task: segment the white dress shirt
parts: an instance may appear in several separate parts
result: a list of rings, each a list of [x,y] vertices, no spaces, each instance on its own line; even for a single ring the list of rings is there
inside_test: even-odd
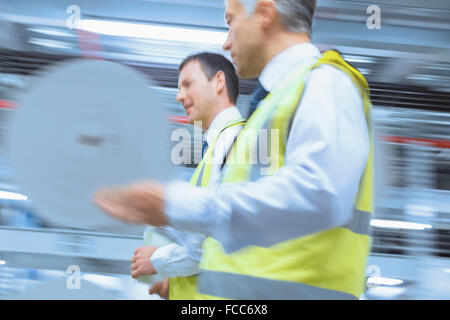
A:
[[[164,277],[187,276],[193,275],[199,272],[198,266],[201,256],[202,243],[205,238],[203,234],[196,232],[179,231],[171,227],[157,228],[159,233],[173,241],[174,243],[158,248],[154,253],[150,259],[155,269],[159,275]],[[220,182],[221,177],[222,165],[228,152],[242,128],[242,126],[233,126],[224,130],[219,136],[216,142],[213,154],[210,182],[208,186],[212,187]],[[229,121],[235,120],[241,118],[241,114],[237,107],[232,106],[222,110],[213,120],[208,130],[205,134],[208,145],[211,146],[216,137]],[[184,195],[178,194],[179,197],[184,198]]]
[[[221,180],[223,164],[227,154],[234,142],[237,136],[241,130],[243,126],[233,126],[224,130],[220,135],[216,142],[213,153],[212,168],[209,186],[216,186]],[[215,138],[228,122],[234,120],[241,118],[241,113],[237,107],[229,107],[220,112],[214,119],[211,124],[210,127],[206,133],[206,140],[209,146],[211,146]]]
[[[346,73],[325,64],[314,70],[309,74],[302,98],[295,114],[286,147],[285,164],[271,176],[264,176],[255,181],[223,184],[213,189],[200,189],[178,181],[167,185],[165,196],[166,202],[166,213],[170,223],[177,228],[204,233],[220,241],[226,252],[232,252],[250,245],[255,245],[267,247],[282,241],[318,232],[345,224],[350,221],[360,178],[366,163],[369,151],[369,139],[368,130],[362,107],[362,99],[357,88]],[[268,91],[273,90],[282,79],[298,66],[310,61],[316,61],[320,56],[318,49],[309,42],[292,46],[274,58],[264,69],[259,80]]]

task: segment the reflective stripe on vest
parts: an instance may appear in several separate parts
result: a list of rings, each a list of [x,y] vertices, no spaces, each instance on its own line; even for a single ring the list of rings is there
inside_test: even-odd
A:
[[[363,173],[360,179],[350,221],[341,226],[282,242],[269,247],[249,246],[227,256],[218,242],[209,238],[204,242],[202,260],[200,266],[202,270],[199,286],[200,292],[219,298],[260,299],[288,299],[291,294],[293,299],[333,299],[358,298],[364,289],[366,259],[370,251],[370,218],[373,211],[373,146],[371,130],[371,107],[367,82],[359,72],[344,61],[337,52],[328,51],[314,64],[303,66],[294,71],[270,94],[260,104],[241,132],[228,157],[223,174],[222,182],[234,183],[244,181],[254,181],[266,174],[274,174],[283,164],[290,125],[301,99],[307,76],[311,70],[323,64],[330,65],[345,72],[349,76],[360,91],[369,132],[370,142],[369,156]],[[250,162],[256,153],[259,141],[255,131],[267,129],[268,135],[273,134],[279,145],[270,148],[271,164],[264,166]]]
[[[370,235],[370,222],[372,214],[369,212],[359,210],[355,207],[354,207],[351,221],[341,227],[348,229],[354,233],[364,235]]]
[[[202,289],[202,293],[214,296],[219,296],[228,299],[234,299],[243,300],[247,299],[266,300],[270,299],[279,300],[306,300],[310,299],[337,300],[355,300],[356,296],[343,292],[321,288],[301,283],[286,281],[281,281],[263,278],[240,274],[234,274],[222,272],[203,271],[199,280],[199,285]]]
[[[189,184],[200,187],[208,187],[209,185],[212,165],[213,152],[218,138],[223,131],[230,127],[234,126],[245,125],[246,119],[240,118],[228,122],[218,133],[213,141],[206,151],[201,161],[194,172],[193,176],[192,176]],[[197,291],[197,276],[190,276],[186,277],[173,277],[169,278],[169,300],[183,300],[194,299],[199,295]]]

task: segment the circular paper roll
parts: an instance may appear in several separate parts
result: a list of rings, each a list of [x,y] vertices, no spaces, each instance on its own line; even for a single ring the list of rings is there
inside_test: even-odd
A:
[[[150,81],[140,72],[114,62],[94,60],[73,60],[53,67],[44,72],[44,76],[35,79],[21,101],[19,109],[12,122],[9,141],[9,158],[16,182],[37,208],[40,215],[54,224],[78,228],[97,229],[113,228],[121,223],[103,213],[91,203],[92,195],[99,187],[120,185],[147,179],[165,181],[172,176],[166,114]]]

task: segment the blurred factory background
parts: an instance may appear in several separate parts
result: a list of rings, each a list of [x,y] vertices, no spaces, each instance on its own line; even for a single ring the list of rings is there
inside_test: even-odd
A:
[[[56,225],[42,217],[16,185],[3,155],[8,123],[19,103],[19,97],[30,79],[41,73],[44,67],[55,62],[75,58],[96,58],[112,60],[137,68],[157,81],[157,88],[171,116],[171,128],[193,129],[185,123],[183,108],[175,101],[177,82],[177,65],[186,55],[203,50],[219,52],[227,30],[223,17],[223,0],[104,0],[100,1],[76,0],[0,0],[0,299],[23,298],[45,298],[48,291],[50,298],[64,298],[64,294],[55,296],[59,284],[66,283],[68,265],[79,265],[87,288],[76,297],[104,299],[158,299],[147,294],[147,288],[129,277],[129,261],[135,248],[142,244],[141,230],[132,232],[121,230],[86,230]],[[367,291],[363,299],[450,299],[450,2],[446,0],[403,0],[341,1],[319,0],[315,20],[313,41],[321,50],[336,48],[367,77],[370,83],[374,112],[374,125],[376,136],[376,213],[372,223],[373,244],[367,270]],[[370,5],[378,5],[381,11],[381,29],[370,29],[366,23],[371,14],[366,12]],[[254,81],[241,81],[241,95],[238,106],[245,113],[249,94],[255,85]],[[78,7],[83,29],[69,29],[68,25],[77,14]],[[186,180],[194,168],[179,166],[179,175]]]

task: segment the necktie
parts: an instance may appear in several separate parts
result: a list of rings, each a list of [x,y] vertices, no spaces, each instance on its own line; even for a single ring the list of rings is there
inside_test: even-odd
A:
[[[264,89],[264,88],[259,81],[258,84],[258,85],[253,92],[250,102],[250,109],[249,107],[248,119],[253,114],[257,107],[258,103],[262,100],[267,96],[269,92]]]
[[[205,154],[208,147],[208,144],[206,140],[203,142],[202,151],[202,159]]]

